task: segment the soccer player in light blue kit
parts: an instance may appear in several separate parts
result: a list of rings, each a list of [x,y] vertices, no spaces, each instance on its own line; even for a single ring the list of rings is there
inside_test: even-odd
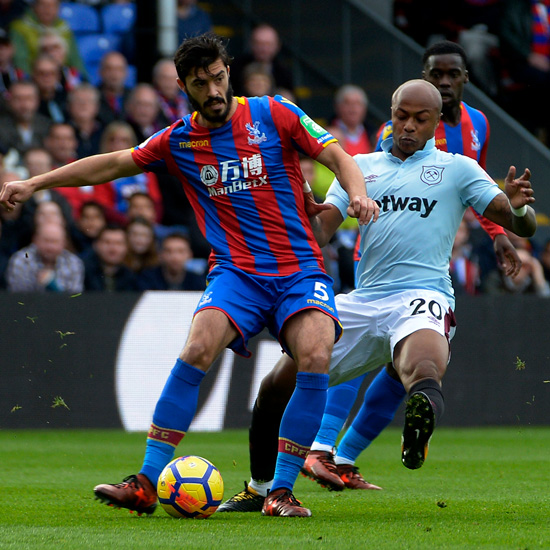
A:
[[[527,205],[534,202],[528,169],[516,180],[514,168],[507,174],[504,194],[475,160],[435,149],[434,133],[440,119],[442,97],[433,85],[423,80],[412,80],[399,87],[392,97],[393,137],[383,142],[383,152],[355,156],[364,176],[370,195],[381,207],[378,222],[360,228],[362,253],[358,271],[358,287],[350,293],[337,296],[336,304],[344,330],[342,338],[334,347],[330,367],[330,385],[340,384],[391,360],[408,395],[402,441],[402,462],[409,469],[420,468],[426,458],[430,437],[445,408],[441,384],[450,355],[450,340],[454,331],[454,296],[448,269],[453,241],[466,207],[472,206],[486,217],[519,235],[529,238],[536,230],[535,212]],[[327,193],[325,209],[311,220],[320,245],[326,244],[346,214],[345,192],[336,180]],[[296,372],[292,359],[284,355],[277,367],[262,383],[258,398],[262,409],[272,407]],[[259,484],[254,475],[245,492],[258,498],[269,483]],[[242,491],[227,502],[244,502]]]
[[[320,429],[312,445],[302,469],[302,473],[330,490],[357,489],[380,489],[375,485],[365,481],[357,468],[352,468],[358,455],[358,449],[364,450],[392,420],[406,393],[390,363],[376,375],[366,390],[362,404],[357,414],[357,421],[346,430],[334,455],[334,450],[338,436],[349,414],[361,385],[368,373],[329,389],[325,411]],[[436,86],[442,97],[442,116],[434,135],[436,147],[441,150],[464,155],[474,159],[485,170],[490,133],[489,123],[484,113],[463,102],[464,87],[469,81],[466,53],[460,45],[449,41],[442,41],[433,44],[424,51],[422,77]],[[472,209],[480,224],[493,241],[497,263],[506,274],[513,277],[519,273],[521,262],[504,229],[500,226],[484,218]],[[392,120],[381,126],[376,150],[381,151],[381,142],[392,134]]]

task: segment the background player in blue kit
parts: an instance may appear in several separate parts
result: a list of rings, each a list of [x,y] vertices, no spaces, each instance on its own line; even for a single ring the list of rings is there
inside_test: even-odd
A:
[[[213,250],[207,288],[196,309],[187,342],[173,368],[155,408],[141,471],[117,484],[100,484],[93,490],[101,501],[142,513],[152,513],[157,505],[156,482],[163,468],[173,457],[175,448],[186,433],[196,410],[200,382],[217,356],[227,347],[248,357],[247,341],[266,326],[298,364],[297,385],[282,421],[274,489],[264,503],[263,514],[278,516],[308,516],[312,513],[295,499],[291,491],[308,449],[319,427],[328,388],[328,366],[333,344],[341,333],[332,290],[332,281],[324,271],[322,256],[306,212],[298,151],[312,156],[336,173],[350,195],[348,214],[358,218],[360,226],[377,217],[378,206],[367,197],[362,175],[354,160],[337,145],[334,138],[292,103],[281,97],[234,98],[229,79],[230,58],[219,36],[205,35],[183,41],[174,57],[179,84],[196,111],[154,135],[135,148],[86,158],[29,180],[3,184],[0,203],[9,210],[41,188],[93,185],[146,171],[177,175],[194,209],[198,224]]]
[[[383,142],[383,152],[355,156],[369,186],[369,195],[381,205],[378,222],[358,228],[361,235],[361,258],[357,273],[357,290],[337,296],[336,303],[344,329],[343,337],[334,347],[330,370],[330,383],[335,385],[369,371],[390,359],[408,395],[403,434],[402,461],[410,470],[422,467],[433,430],[443,412],[444,404],[441,381],[447,366],[454,323],[454,298],[448,266],[453,240],[466,208],[471,205],[493,221],[520,235],[531,236],[536,229],[535,212],[527,205],[534,201],[528,169],[515,181],[515,168],[509,168],[504,194],[475,161],[460,155],[453,155],[436,150],[434,134],[440,118],[441,96],[433,85],[423,80],[405,82],[392,97],[393,136]],[[255,431],[261,431],[264,411],[281,406],[280,397],[296,370],[291,358],[284,356],[273,371],[262,381],[252,426]],[[344,217],[343,191],[336,180],[329,191],[325,203],[333,206],[318,215],[314,222],[320,244],[326,243]],[[252,470],[252,486],[229,500],[236,506],[224,506],[226,511],[237,511],[238,504],[258,502],[262,497],[258,490],[266,487]],[[274,454],[274,443],[265,440],[264,455]]]

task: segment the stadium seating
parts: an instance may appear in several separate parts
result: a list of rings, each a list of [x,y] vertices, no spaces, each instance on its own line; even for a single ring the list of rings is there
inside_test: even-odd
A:
[[[136,5],[133,3],[128,3],[124,4],[107,4],[100,9],[100,14],[103,33],[114,34],[123,34],[132,30],[136,19]]]
[[[91,84],[98,84],[98,70],[100,62],[105,53],[115,50],[118,50],[120,39],[118,36],[101,33],[92,33],[94,34],[77,35],[76,38],[79,50],[86,67]]]
[[[64,2],[60,6],[60,15],[68,24],[76,36],[77,36],[89,33],[97,33],[101,31],[101,22],[99,14],[97,10],[91,6],[85,4]]]

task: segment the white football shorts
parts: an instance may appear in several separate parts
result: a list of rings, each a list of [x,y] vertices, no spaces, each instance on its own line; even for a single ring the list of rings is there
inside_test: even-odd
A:
[[[454,314],[445,296],[438,292],[420,289],[400,293],[384,298],[372,301],[366,299],[358,293],[341,294],[336,296],[336,305],[339,317],[344,329],[342,337],[334,346],[330,367],[330,386],[336,385],[370,371],[392,360],[394,349],[397,343],[407,336],[421,329],[431,329],[447,337],[449,343],[454,333],[456,324],[454,318]]]

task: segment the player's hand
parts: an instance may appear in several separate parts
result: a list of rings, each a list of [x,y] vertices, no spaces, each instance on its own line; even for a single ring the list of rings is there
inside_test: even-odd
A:
[[[522,266],[522,262],[515,248],[509,239],[505,234],[498,234],[495,238],[493,244],[498,266],[503,272],[507,276],[513,277],[517,276]]]
[[[379,206],[374,200],[363,195],[357,195],[351,199],[347,211],[348,216],[357,218],[359,225],[365,225],[371,221],[375,222],[378,218],[379,214]]]
[[[324,210],[328,210],[332,207],[329,204],[317,203],[312,192],[304,193],[305,208],[306,213],[309,218],[315,217],[318,214]]]
[[[12,211],[15,207],[17,203],[24,202],[32,196],[33,190],[28,181],[12,181],[3,183],[0,192],[0,204],[8,211]]]
[[[508,198],[513,208],[519,209],[525,205],[529,205],[535,202],[534,193],[530,180],[531,174],[530,170],[526,168],[523,174],[519,178],[515,179],[516,173],[516,169],[514,166],[510,166],[509,171],[505,179],[505,186],[504,191]]]

